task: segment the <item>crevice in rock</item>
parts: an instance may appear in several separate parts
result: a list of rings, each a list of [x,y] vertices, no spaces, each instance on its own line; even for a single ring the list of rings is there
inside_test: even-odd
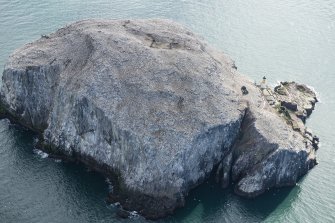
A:
[[[164,36],[159,36],[155,34],[151,33],[149,33],[142,31],[139,27],[138,29],[130,26],[131,22],[128,20],[121,25],[126,29],[126,31],[132,34],[143,43],[151,48],[162,49],[169,49],[167,50],[175,49],[179,49],[186,50],[187,48],[184,43],[180,43],[180,42],[172,38]]]
[[[243,112],[240,123],[238,133],[233,141],[232,146],[224,153],[223,158],[219,163],[215,165],[212,172],[215,173],[215,179],[216,183],[220,184],[223,189],[227,188],[232,182],[232,169],[234,162],[234,150],[235,146],[241,138],[243,130],[243,125],[245,124],[245,120],[249,109],[248,107],[240,111]]]

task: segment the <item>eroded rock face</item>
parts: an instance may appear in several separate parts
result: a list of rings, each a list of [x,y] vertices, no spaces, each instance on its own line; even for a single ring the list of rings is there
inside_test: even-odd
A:
[[[149,218],[158,218],[171,213],[176,207],[183,206],[188,191],[203,182],[218,165],[218,181],[226,188],[231,177],[237,184],[237,193],[247,196],[255,196],[272,187],[291,185],[312,166],[315,151],[306,145],[302,134],[294,131],[265,100],[260,90],[246,78],[237,73],[234,63],[225,55],[212,49],[198,37],[182,26],[167,20],[136,20],[132,21],[100,20],[87,20],[72,24],[23,47],[13,53],[5,67],[1,92],[1,104],[11,117],[41,134],[45,144],[52,148],[53,152],[59,152],[75,158],[109,175],[118,176],[114,182],[116,190],[111,199],[120,201],[124,208],[134,210]],[[245,86],[249,94],[242,94],[241,86]]]
[[[317,101],[315,92],[306,86],[298,84],[294,82],[285,82],[275,88],[273,92],[270,88],[260,89],[264,97],[264,102],[260,107],[249,105],[241,127],[241,134],[233,149],[234,159],[231,172],[232,180],[236,182],[235,192],[243,196],[254,197],[273,187],[292,186],[296,184],[297,180],[309,170],[317,164],[316,160],[315,151],[318,145],[318,138],[305,128],[303,121],[300,116],[301,113],[307,114],[306,109],[312,109],[307,113],[310,115]]]
[[[229,72],[230,60],[223,55],[211,53],[209,47],[186,29],[175,23],[163,20],[141,21],[84,21],[73,24],[16,51],[10,58],[3,75],[2,100],[12,115],[43,134],[46,143],[68,154],[93,158],[97,163],[106,165],[119,174],[121,189],[126,196],[132,192],[143,195],[141,212],[146,216],[155,217],[165,214],[184,203],[184,196],[190,188],[194,187],[203,181],[222,158],[225,151],[232,146],[238,134],[244,112],[239,110],[238,95],[233,86],[233,74]]]
[[[235,146],[234,151],[234,163],[232,167],[232,179],[237,182],[235,190],[238,194],[249,197],[254,197],[273,187],[294,186],[297,180],[316,164],[314,149],[312,146],[306,145],[304,137],[300,132],[292,131],[283,120],[274,113],[266,110],[254,110],[252,107],[247,113],[242,128],[241,137]]]

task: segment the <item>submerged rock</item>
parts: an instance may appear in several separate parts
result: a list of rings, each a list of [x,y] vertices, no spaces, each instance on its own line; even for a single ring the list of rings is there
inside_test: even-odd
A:
[[[86,20],[72,24],[15,51],[10,57],[3,74],[3,85],[1,91],[1,103],[11,118],[40,133],[46,147],[54,153],[60,153],[83,162],[113,178],[113,192],[109,199],[114,202],[120,201],[123,209],[136,211],[148,218],[159,218],[171,213],[177,207],[183,206],[188,192],[206,179],[218,165],[217,176],[223,187],[228,185],[231,175],[237,186],[236,193],[250,197],[259,195],[268,188],[292,185],[315,164],[314,150],[305,143],[303,135],[295,130],[267,103],[263,94],[251,81],[237,73],[232,60],[224,54],[213,49],[184,27],[168,20]],[[248,94],[241,94],[241,86],[248,90]]]

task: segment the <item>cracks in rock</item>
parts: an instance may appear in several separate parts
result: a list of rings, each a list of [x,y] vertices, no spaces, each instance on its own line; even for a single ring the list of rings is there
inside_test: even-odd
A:
[[[236,145],[239,141],[242,135],[241,135],[243,131],[243,125],[245,121],[249,108],[247,107],[243,109],[239,109],[239,110],[242,114],[241,115],[241,121],[238,128],[238,133],[233,141],[231,146],[224,153],[222,160],[213,168],[213,172],[215,173],[216,183],[220,183],[222,188],[227,188],[232,181],[232,168],[235,161],[234,152],[235,147]]]
[[[131,24],[130,20],[126,20],[122,25],[126,30],[126,31],[131,33],[132,34],[143,43],[151,48],[160,49],[169,49],[167,50],[176,49],[188,49],[185,45],[185,43],[182,44],[173,38],[170,38],[162,36],[155,35],[151,33],[147,33],[139,28],[134,28],[129,25]]]
[[[158,40],[158,38],[154,36],[155,35],[148,33],[150,34],[146,34],[146,36],[151,42],[149,47],[151,48],[164,49],[177,49],[186,48],[182,46],[181,46],[179,42],[174,40],[175,39],[167,39],[171,41],[164,41]]]
[[[182,48],[178,42],[177,41],[173,41],[165,44],[166,43],[160,43],[158,42],[154,39],[153,39],[151,47],[154,48],[168,49],[172,50],[170,49],[178,49]]]
[[[91,36],[87,35],[86,35],[84,40],[88,51],[86,55],[85,56],[83,64],[82,68],[83,66],[84,68],[87,64],[89,60],[94,52],[93,38]]]
[[[180,96],[177,103],[177,106],[180,112],[181,112],[184,106],[183,104],[184,100],[184,99],[185,98]]]

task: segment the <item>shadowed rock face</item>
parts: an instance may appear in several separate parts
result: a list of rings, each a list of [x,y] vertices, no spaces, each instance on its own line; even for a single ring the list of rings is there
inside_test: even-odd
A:
[[[235,189],[235,193],[249,197],[254,197],[273,187],[294,186],[298,179],[316,164],[314,150],[313,146],[306,144],[304,136],[300,132],[292,131],[283,120],[276,114],[270,111],[264,110],[254,110],[252,107],[246,114],[241,130],[241,137],[236,144],[233,150],[234,156],[234,162],[232,168],[232,180],[237,182]]]
[[[41,134],[45,144],[55,152],[77,159],[114,178],[115,190],[110,199],[120,201],[124,208],[134,210],[149,218],[159,218],[171,213],[177,207],[184,206],[184,198],[190,190],[203,182],[217,166],[217,178],[225,188],[228,184],[231,176],[237,183],[236,193],[247,196],[255,196],[272,187],[293,185],[301,175],[305,174],[315,161],[314,150],[307,145],[302,134],[294,131],[276,111],[266,103],[259,89],[246,78],[236,72],[234,63],[225,55],[212,49],[198,37],[182,26],[167,20],[136,20],[132,21],[100,20],[87,20],[72,24],[15,51],[10,57],[3,74],[3,85],[1,89],[1,103],[7,115]],[[246,86],[248,94],[242,95],[241,86]]]

